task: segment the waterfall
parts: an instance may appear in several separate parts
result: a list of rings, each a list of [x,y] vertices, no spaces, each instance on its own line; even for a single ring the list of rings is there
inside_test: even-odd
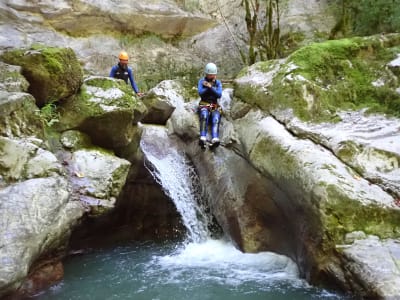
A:
[[[204,207],[198,175],[185,154],[179,151],[174,141],[169,138],[165,129],[161,127],[151,126],[145,126],[141,141],[141,148],[145,156],[145,166],[151,173],[155,179],[174,203],[188,232],[188,237],[191,242],[202,242],[208,239],[209,235],[208,226],[208,218]]]

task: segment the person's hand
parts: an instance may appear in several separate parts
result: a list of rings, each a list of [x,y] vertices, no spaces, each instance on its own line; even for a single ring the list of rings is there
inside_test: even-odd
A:
[[[210,88],[212,87],[211,83],[207,82],[208,81],[203,81],[203,86]]]
[[[140,92],[137,93],[138,97],[143,97],[144,95],[144,93]]]

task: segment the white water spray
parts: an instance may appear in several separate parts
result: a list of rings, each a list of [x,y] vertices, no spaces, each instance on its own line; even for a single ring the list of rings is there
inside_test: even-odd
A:
[[[165,131],[158,127],[149,127],[145,128],[144,135],[151,135],[153,138],[142,138],[141,144],[141,148],[147,159],[146,166],[156,180],[174,203],[188,232],[188,239],[194,242],[200,242],[204,241],[210,236],[207,228],[208,220],[207,216],[202,205],[201,192],[198,177],[193,167],[189,162],[185,154],[180,152],[176,149],[176,145],[172,145]]]

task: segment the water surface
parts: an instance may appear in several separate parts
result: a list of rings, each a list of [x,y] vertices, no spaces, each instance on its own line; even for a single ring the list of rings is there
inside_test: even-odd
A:
[[[287,257],[268,252],[253,254],[243,254],[226,241],[210,239],[202,243],[188,243],[183,245],[174,243],[131,243],[109,248],[98,249],[89,254],[72,257],[65,262],[65,276],[63,281],[35,297],[35,299],[105,299],[182,300],[190,299],[197,300],[223,300],[230,299],[235,300],[276,299],[351,299],[340,295],[310,286],[303,280],[299,278],[296,265]]]

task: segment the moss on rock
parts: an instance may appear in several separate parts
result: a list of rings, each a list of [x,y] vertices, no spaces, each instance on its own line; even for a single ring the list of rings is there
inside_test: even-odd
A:
[[[344,238],[347,233],[355,231],[361,231],[369,234],[378,236],[383,239],[400,237],[400,225],[399,212],[397,209],[385,208],[380,205],[372,203],[367,205],[354,201],[334,185],[328,185],[326,189],[329,200],[321,203],[321,208],[324,214],[322,214],[324,226],[326,233],[334,244],[341,244],[345,243]]]
[[[0,58],[7,63],[21,66],[23,74],[30,84],[28,91],[35,97],[37,106],[41,107],[48,103],[51,103],[68,97],[76,93],[82,84],[83,78],[83,74],[82,69],[73,50],[69,48],[46,47],[40,46],[34,46],[29,49],[20,49],[4,52]]]
[[[400,34],[391,34],[383,36],[380,35],[362,38],[358,37],[350,39],[334,40],[311,44],[296,51],[288,57],[269,81],[259,84],[237,84],[237,95],[244,101],[254,102],[261,108],[268,111],[275,109],[284,109],[291,108],[295,114],[303,120],[324,121],[338,121],[336,110],[341,109],[353,109],[368,108],[368,112],[378,112],[396,116],[400,116],[400,94],[395,91],[398,86],[398,79],[395,75],[386,65],[395,58],[400,46]],[[266,77],[270,76],[270,63],[260,62],[252,68],[264,73]]]
[[[79,93],[61,104],[59,108],[60,114],[60,122],[56,124],[58,130],[63,131],[71,129],[78,129],[89,135],[93,143],[100,146],[111,149],[118,147],[122,147],[130,143],[134,130],[134,126],[147,110],[142,102],[133,96],[131,88],[123,81],[105,77],[91,77],[86,79]]]

